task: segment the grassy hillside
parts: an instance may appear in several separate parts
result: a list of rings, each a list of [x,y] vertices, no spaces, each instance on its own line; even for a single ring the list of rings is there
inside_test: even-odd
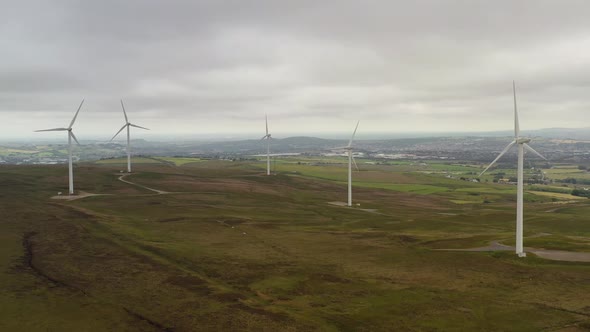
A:
[[[0,167],[1,198],[0,281],[5,291],[0,293],[0,330],[19,331],[74,330],[169,331],[220,330],[272,331],[425,331],[448,330],[527,331],[551,330],[576,331],[590,328],[590,263],[558,262],[530,256],[520,260],[511,252],[451,252],[432,249],[479,247],[496,240],[510,245],[514,231],[514,188],[510,186],[460,181],[408,165],[365,165],[355,175],[354,202],[361,205],[349,209],[328,203],[346,200],[346,168],[339,164],[317,166],[277,163],[277,175],[263,176],[262,163],[218,161],[187,162],[171,158],[158,163],[151,159],[135,164],[136,171],[125,180],[171,193],[160,195],[141,187],[118,181],[120,164],[82,164],[75,169],[78,190],[105,195],[70,201],[48,199],[68,186],[65,167]],[[526,195],[525,245],[590,253],[590,202],[532,193]],[[469,166],[455,166],[457,171],[470,171]]]

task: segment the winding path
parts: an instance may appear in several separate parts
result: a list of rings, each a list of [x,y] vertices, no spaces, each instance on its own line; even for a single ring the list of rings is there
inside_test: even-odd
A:
[[[124,177],[125,177],[131,174],[124,174],[120,176],[117,179],[125,183],[129,184],[148,190],[152,191],[158,194],[170,194],[171,192],[164,191],[152,188],[135,183],[124,179]]]

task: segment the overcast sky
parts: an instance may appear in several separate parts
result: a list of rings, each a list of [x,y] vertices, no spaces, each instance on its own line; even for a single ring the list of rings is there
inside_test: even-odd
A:
[[[78,138],[111,137],[124,123],[118,99],[124,99],[131,122],[151,128],[152,132],[134,131],[135,138],[148,138],[164,134],[264,135],[264,113],[268,113],[272,136],[281,137],[292,134],[314,134],[352,131],[355,123],[360,118],[359,132],[486,131],[512,128],[512,79],[516,80],[522,129],[554,127],[590,127],[590,1],[389,1],[282,1],[278,0],[258,1],[155,1],[151,0],[97,1],[0,1],[0,138],[40,135],[46,138],[60,137],[61,133],[31,133],[31,130],[67,126],[82,98],[87,98],[75,127]]]

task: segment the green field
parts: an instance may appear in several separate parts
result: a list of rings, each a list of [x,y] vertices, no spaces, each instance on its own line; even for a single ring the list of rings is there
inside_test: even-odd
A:
[[[548,177],[552,179],[558,180],[562,180],[568,178],[574,178],[579,179],[590,180],[590,172],[584,171],[585,170],[580,170],[576,167],[555,167],[550,169],[545,170]]]
[[[570,194],[562,193],[549,192],[537,191],[528,191],[528,193],[533,193],[531,194],[549,197],[564,200],[585,200],[588,198],[576,196]]]
[[[13,154],[34,154],[39,152],[40,151],[32,150],[12,149],[13,148],[0,147],[0,156],[8,155]]]
[[[132,164],[157,164],[162,163],[162,161],[155,158],[136,157],[132,157],[131,160]],[[127,159],[126,157],[124,158],[119,158],[105,159],[97,161],[96,164],[127,164]]]
[[[189,158],[169,157],[157,157],[156,159],[172,163],[177,166],[181,166],[186,164],[198,162],[202,161],[201,159],[197,158]]]
[[[584,331],[590,329],[590,263],[545,260],[532,255],[520,260],[511,252],[452,252],[433,249],[481,247],[493,241],[513,243],[515,186],[472,182],[446,177],[444,172],[471,173],[480,169],[469,165],[428,162],[426,166],[404,162],[375,165],[359,160],[360,172],[354,172],[354,208],[347,208],[328,203],[346,201],[346,159],[337,157],[325,164],[318,160],[282,158],[276,162],[274,176],[264,176],[265,162],[204,161],[191,158],[134,158],[134,171],[125,180],[171,193],[158,195],[146,189],[119,181],[117,173],[126,159],[113,159],[76,166],[76,190],[107,195],[70,201],[49,199],[67,187],[67,169],[63,166],[0,166],[0,227],[0,258],[3,268],[0,272],[0,331],[476,331]],[[590,199],[574,199],[533,188],[525,196],[525,246],[590,253]]]

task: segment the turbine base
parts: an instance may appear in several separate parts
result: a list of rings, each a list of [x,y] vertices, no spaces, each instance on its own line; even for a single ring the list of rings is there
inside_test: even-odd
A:
[[[520,252],[522,253],[517,253],[518,257],[522,258],[526,257],[526,253],[524,252]]]

